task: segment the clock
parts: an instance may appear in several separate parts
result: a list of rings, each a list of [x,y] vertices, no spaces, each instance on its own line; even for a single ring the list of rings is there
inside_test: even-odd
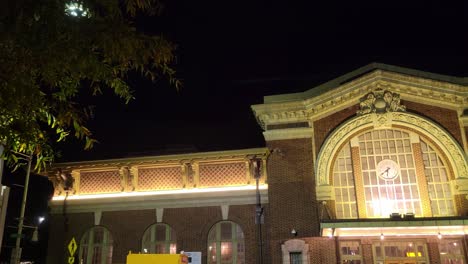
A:
[[[399,166],[395,161],[388,159],[384,159],[377,164],[377,174],[381,179],[386,180],[393,180],[399,176],[400,174],[400,170]]]

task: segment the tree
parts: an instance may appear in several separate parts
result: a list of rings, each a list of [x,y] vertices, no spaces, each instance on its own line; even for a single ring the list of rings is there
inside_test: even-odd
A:
[[[167,78],[177,89],[180,85],[173,69],[175,46],[162,36],[148,35],[138,31],[134,25],[135,17],[143,12],[153,15],[161,11],[161,3],[157,0],[85,0],[78,2],[71,0],[7,0],[0,9],[0,143],[5,146],[4,157],[9,165],[16,167],[22,164],[21,153],[35,156],[35,170],[40,170],[53,160],[56,154],[53,147],[54,141],[62,141],[71,135],[83,141],[85,150],[91,148],[96,141],[85,125],[91,114],[90,109],[77,103],[78,94],[84,91],[98,96],[105,89],[110,89],[126,102],[133,99],[132,90],[126,82],[127,74],[136,72],[152,80]]]

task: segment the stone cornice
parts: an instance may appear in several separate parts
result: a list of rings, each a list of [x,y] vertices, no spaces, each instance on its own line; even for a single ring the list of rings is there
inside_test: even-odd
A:
[[[287,128],[289,129],[268,130],[263,133],[266,141],[281,140],[291,139],[308,138],[312,138],[313,136],[313,128]]]
[[[228,205],[235,205],[256,204],[256,192],[254,188],[250,190],[215,192],[183,194],[172,194],[148,196],[126,197],[82,200],[67,200],[66,205],[67,213],[72,213],[93,212],[97,210],[104,211],[116,211],[141,210],[159,208],[177,208],[198,207]],[[49,202],[52,214],[63,214],[64,200],[54,200]],[[268,203],[268,189],[260,189],[262,203]]]
[[[243,160],[253,156],[266,156],[268,152],[268,148],[254,148],[250,149],[208,152],[193,153],[174,155],[151,156],[116,159],[101,160],[77,162],[61,163],[56,163],[45,172],[43,173],[46,175],[55,173],[58,168],[65,171],[80,170],[84,171],[89,170],[95,171],[113,169],[118,169],[123,166],[146,166],[170,164],[182,164],[193,161],[198,162],[226,161],[233,160]]]
[[[397,73],[379,70],[373,71],[313,97],[285,102],[273,102],[260,105],[254,105],[252,108],[260,126],[265,130],[267,124],[277,124],[302,121],[300,122],[315,120],[322,118],[332,113],[359,103],[360,98],[375,89],[383,89],[400,94],[402,100],[412,101],[432,105],[436,104],[441,107],[456,110],[464,109],[468,107],[468,88],[467,86],[406,75]]]

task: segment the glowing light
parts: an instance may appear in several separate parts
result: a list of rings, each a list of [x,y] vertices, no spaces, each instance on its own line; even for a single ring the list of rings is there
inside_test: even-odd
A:
[[[144,253],[148,253],[148,251],[145,247],[144,249]]]
[[[202,193],[225,192],[238,191],[255,190],[255,186],[247,185],[249,186],[222,187],[218,188],[204,188],[200,189],[196,188],[192,189],[168,190],[162,191],[136,192],[109,193],[105,194],[98,194],[80,195],[68,196],[67,200],[78,200],[97,199],[127,197],[155,196],[156,195],[181,194]],[[51,199],[54,201],[63,201],[65,198],[65,196],[56,196]],[[260,190],[264,190],[268,189],[268,185],[260,185],[259,188]]]
[[[442,239],[442,235],[439,231],[437,237],[439,238],[437,239]]]
[[[45,217],[41,216],[38,218],[39,224],[41,224],[45,219]]]
[[[395,203],[393,200],[389,200],[384,198],[381,199],[372,201],[372,206],[376,215],[380,215],[382,217],[387,217],[393,212],[395,207]]]
[[[380,238],[380,240],[384,240],[384,238],[385,238],[383,233],[381,233]]]
[[[90,11],[86,8],[83,8],[83,5],[80,3],[74,2],[72,2],[65,5],[65,10],[66,14],[76,17],[90,17],[89,12]]]

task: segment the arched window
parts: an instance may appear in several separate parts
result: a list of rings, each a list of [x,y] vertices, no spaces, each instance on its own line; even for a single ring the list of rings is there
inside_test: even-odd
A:
[[[82,237],[80,241],[80,247],[79,256],[80,260],[79,263],[88,264],[108,264],[112,263],[113,243],[112,235],[110,233],[107,229],[101,226],[96,226],[89,229]]]
[[[366,132],[352,138],[344,144],[335,159],[333,166],[333,184],[335,191],[335,206],[337,218],[357,218],[358,214],[362,217],[376,218],[387,217],[392,213],[405,214],[411,213],[417,216],[445,216],[456,215],[449,183],[448,170],[441,157],[429,143],[415,133],[392,129],[380,129]]]
[[[214,225],[211,229],[208,236],[208,264],[245,264],[245,255],[244,234],[240,226],[233,222],[227,221],[223,221]]]
[[[142,253],[163,254],[177,254],[176,239],[176,234],[170,226],[166,224],[158,223],[159,224],[154,224],[147,228],[143,235],[142,242]]]

